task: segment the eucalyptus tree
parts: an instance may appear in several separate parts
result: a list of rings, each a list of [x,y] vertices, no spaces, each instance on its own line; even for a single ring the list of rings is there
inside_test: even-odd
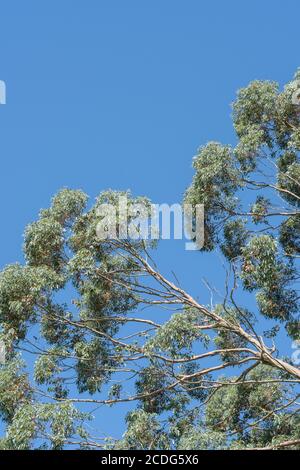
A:
[[[200,148],[193,161],[194,177],[184,196],[184,203],[205,206],[205,238],[202,251],[221,250],[226,268],[224,283],[226,293],[220,302],[206,305],[161,272],[153,260],[155,253],[154,242],[128,239],[98,239],[97,234],[98,210],[102,203],[116,204],[121,192],[103,191],[91,208],[83,191],[64,189],[55,196],[49,208],[40,212],[38,219],[26,228],[24,246],[25,263],[6,266],[0,274],[0,308],[1,340],[5,345],[6,357],[0,368],[0,411],[6,430],[1,441],[1,449],[53,448],[176,449],[300,449],[299,385],[300,369],[288,355],[291,343],[300,340],[298,283],[300,248],[300,132],[298,94],[300,74],[281,90],[275,82],[255,81],[239,91],[233,106],[233,123],[237,139],[235,146],[212,142]],[[117,407],[121,402],[130,405],[123,436],[105,437],[92,430],[92,414],[100,416],[103,406]],[[129,203],[151,204],[147,199],[130,196]]]

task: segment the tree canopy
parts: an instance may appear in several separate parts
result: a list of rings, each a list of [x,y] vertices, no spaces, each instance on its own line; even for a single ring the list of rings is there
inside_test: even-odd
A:
[[[41,211],[38,218],[26,228],[24,238],[24,263],[6,266],[0,273],[0,339],[6,346],[6,359],[0,366],[0,416],[7,429],[0,442],[1,449],[62,448],[157,449],[300,449],[299,383],[300,369],[279,345],[279,337],[289,344],[300,339],[299,298],[298,289],[300,246],[300,107],[296,98],[300,76],[298,72],[282,91],[274,81],[254,81],[238,92],[232,115],[237,142],[235,146],[211,142],[199,149],[193,161],[194,177],[184,196],[184,203],[205,205],[205,240],[202,251],[221,250],[227,273],[224,280],[226,294],[219,304],[205,305],[160,271],[155,262],[155,242],[129,239],[100,240],[97,236],[98,208],[103,203],[117,204],[121,191],[103,191],[92,207],[81,190],[62,189],[53,199],[49,208]],[[126,419],[126,429],[122,437],[94,435],[88,425],[93,413],[101,413],[100,405],[116,407],[125,402],[134,404]],[[145,198],[135,197],[128,193],[129,203],[151,203]],[[242,290],[248,291],[249,305],[240,304]],[[271,327],[264,331],[264,319],[270,320]]]

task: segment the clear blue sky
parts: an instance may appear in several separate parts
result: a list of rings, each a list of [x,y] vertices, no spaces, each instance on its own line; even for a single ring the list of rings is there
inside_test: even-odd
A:
[[[234,100],[236,90],[254,79],[273,79],[283,84],[291,78],[299,64],[299,31],[300,3],[295,0],[208,1],[194,0],[30,0],[22,1],[0,1],[0,78],[7,84],[7,105],[0,106],[1,150],[1,266],[22,259],[21,248],[24,226],[35,218],[40,207],[46,207],[51,196],[62,187],[81,188],[93,198],[103,189],[131,189],[135,195],[147,195],[155,202],[179,202],[192,177],[191,160],[198,146],[212,139],[231,144],[234,140],[230,117],[230,103]],[[185,285],[206,302],[209,294],[201,282],[202,275],[222,286],[222,271],[219,264],[206,263],[207,258],[184,250],[180,242],[164,243],[159,252],[162,269],[173,269]],[[118,433],[121,428],[115,411],[115,420],[111,425]]]

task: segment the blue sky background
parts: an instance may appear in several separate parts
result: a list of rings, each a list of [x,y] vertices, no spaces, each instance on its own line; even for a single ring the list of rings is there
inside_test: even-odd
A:
[[[1,266],[22,259],[21,247],[24,226],[35,218],[40,208],[47,206],[52,195],[62,187],[81,188],[93,198],[103,189],[131,189],[135,195],[146,195],[156,202],[179,203],[192,177],[191,161],[197,147],[212,139],[234,144],[230,105],[237,89],[254,79],[273,79],[282,84],[290,80],[299,64],[299,29],[300,3],[295,0],[208,1],[192,0],[70,0],[32,1],[1,0],[0,5],[0,78],[7,84],[7,105],[0,106],[1,152],[0,193],[1,207]],[[204,276],[222,289],[223,272],[216,253],[209,257],[184,250],[182,242],[163,242],[159,252],[159,263],[165,272],[174,270],[184,286],[206,303],[210,295],[200,279]],[[105,420],[105,428],[116,435],[124,429],[116,407],[98,416],[99,423]]]

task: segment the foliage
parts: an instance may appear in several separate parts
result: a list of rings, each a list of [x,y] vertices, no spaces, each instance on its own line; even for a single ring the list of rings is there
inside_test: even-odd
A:
[[[153,242],[128,237],[98,238],[99,210],[105,203],[114,207],[117,235],[122,231],[122,215],[118,202],[120,197],[126,197],[130,211],[140,202],[150,209],[150,201],[144,197],[135,198],[129,192],[103,191],[92,206],[83,191],[63,189],[53,199],[49,208],[41,211],[38,219],[26,228],[24,239],[24,263],[5,266],[0,274],[0,338],[6,348],[6,360],[0,366],[0,416],[6,427],[5,435],[0,441],[0,449],[75,448],[158,449],[207,449],[300,448],[300,421],[297,402],[299,393],[300,369],[284,356],[277,338],[299,339],[299,310],[297,282],[299,276],[300,228],[300,196],[300,110],[292,98],[298,86],[299,73],[282,91],[275,82],[255,81],[239,92],[233,107],[233,123],[237,139],[236,147],[213,142],[201,147],[193,161],[194,177],[184,196],[184,203],[205,205],[205,241],[202,251],[220,250],[227,270],[224,299],[206,306],[162,274],[152,260]],[[101,416],[101,406],[117,406],[126,402],[130,407],[123,436],[91,436],[86,425],[93,411]],[[248,293],[249,304],[243,307],[237,300],[242,289]],[[35,360],[34,371],[30,367],[32,356]],[[134,220],[134,212],[130,212],[130,223]]]

